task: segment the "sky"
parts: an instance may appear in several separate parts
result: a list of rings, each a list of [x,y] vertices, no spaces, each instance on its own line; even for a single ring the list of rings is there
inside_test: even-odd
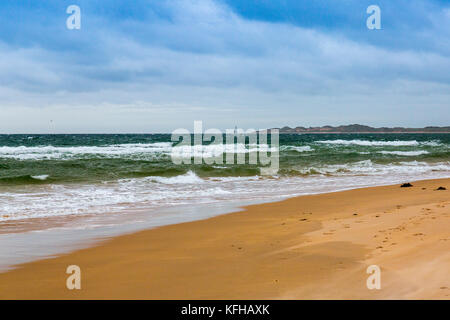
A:
[[[450,1],[436,0],[188,0],[108,0],[1,0],[0,5],[0,133],[139,133],[170,132],[177,128],[192,130],[194,120],[202,120],[204,128],[255,128],[333,125],[358,123],[374,126],[400,126],[419,127],[431,125],[450,126]],[[81,9],[81,29],[68,29],[66,8],[75,4]],[[366,11],[371,4],[380,7],[381,29],[368,30],[366,21],[370,15]]]

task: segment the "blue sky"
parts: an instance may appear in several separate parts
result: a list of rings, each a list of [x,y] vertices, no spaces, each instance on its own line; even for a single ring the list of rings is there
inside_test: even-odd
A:
[[[359,123],[377,126],[407,126],[450,125],[450,1],[426,0],[397,1],[333,0],[258,0],[246,1],[186,0],[85,1],[77,0],[1,0],[0,8],[0,132],[169,132],[179,127],[191,128],[194,120],[204,120],[204,127],[232,128],[236,125],[243,128],[262,128],[287,125],[294,126]],[[66,29],[66,8],[73,3],[81,8],[81,30]],[[370,30],[366,28],[367,7],[373,3],[381,8],[381,30]]]

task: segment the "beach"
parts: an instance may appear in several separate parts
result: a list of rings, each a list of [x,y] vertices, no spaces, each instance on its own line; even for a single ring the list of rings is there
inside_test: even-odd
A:
[[[450,1],[430,1],[363,3],[355,1],[250,1],[198,0],[150,1],[25,1],[1,0],[2,30],[0,36],[0,300],[147,300],[144,307],[152,314],[163,312],[167,318],[249,316],[283,317],[279,311],[302,312],[306,300],[450,300]],[[314,306],[314,313],[325,311]]]
[[[0,299],[450,299],[450,199],[449,194],[450,178],[411,182],[414,187],[402,188],[398,184],[295,197],[280,201],[248,206],[243,210],[202,220],[165,226],[111,238],[88,248],[17,266],[12,270],[0,274]],[[66,289],[66,267],[77,264],[81,270],[81,290]],[[366,270],[369,265],[377,265],[381,270],[381,289],[367,289],[366,282],[368,276]],[[442,185],[448,190],[435,190]]]

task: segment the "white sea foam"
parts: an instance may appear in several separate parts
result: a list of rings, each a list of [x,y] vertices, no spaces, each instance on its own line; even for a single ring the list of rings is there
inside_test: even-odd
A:
[[[45,180],[50,176],[46,174],[43,175],[40,175],[32,176],[30,177],[37,180],[41,180],[43,181]]]
[[[244,154],[255,152],[273,152],[277,151],[277,148],[268,146],[267,144],[251,144],[247,145],[240,143],[235,144],[211,144],[207,145],[181,146],[176,146],[172,148],[172,156],[178,158],[189,158],[194,157],[211,158],[220,156],[225,153]]]
[[[257,145],[253,144],[248,145],[240,144],[217,144],[186,146],[178,146],[172,147],[172,142],[157,142],[159,143],[139,144],[125,144],[101,146],[83,146],[67,147],[41,146],[27,147],[25,146],[11,147],[6,146],[0,147],[0,158],[8,158],[20,160],[41,160],[58,159],[63,160],[67,159],[82,158],[86,156],[90,156],[114,158],[124,158],[129,157],[141,159],[161,155],[170,155],[172,152],[179,157],[201,157],[205,158],[216,157],[224,153],[244,153],[278,151],[274,147],[272,148],[266,144],[261,144]]]
[[[429,154],[429,152],[424,150],[421,150],[417,151],[381,151],[378,153],[387,154],[403,156],[416,156],[420,155]]]
[[[310,152],[315,150],[309,146],[281,146],[280,149],[280,151],[289,151],[306,152]]]
[[[57,159],[70,159],[85,155],[92,155],[114,157],[120,157],[128,155],[140,155],[160,153],[169,153],[172,147],[171,142],[157,142],[159,143],[141,144],[124,144],[104,146],[82,146],[68,147],[40,146],[28,147],[24,146],[12,147],[6,146],[0,147],[0,158],[10,158],[22,160],[34,160]]]
[[[444,144],[439,141],[427,141],[423,142],[420,142],[421,145],[428,146],[432,146],[434,147],[439,146],[443,146]]]
[[[342,176],[355,175],[353,176],[359,175],[372,176],[376,175],[381,177],[389,175],[396,175],[400,176],[406,174],[418,174],[416,175],[428,174],[434,172],[450,172],[450,162],[443,162],[432,164],[424,162],[414,161],[394,163],[385,165],[383,164],[375,164],[370,160],[366,160],[345,164],[327,165],[311,167],[296,170],[302,174],[309,174],[314,173],[324,175]]]
[[[167,156],[172,155],[176,157],[195,157],[210,158],[219,156],[225,153],[245,154],[255,152],[273,152],[278,150],[266,144],[217,144],[186,146],[178,146],[172,147],[172,142],[157,142],[155,143],[143,143],[123,144],[99,146],[75,146],[71,147],[59,146],[32,146],[34,147],[20,146],[14,147],[4,146],[0,147],[0,158],[7,158],[21,160],[50,160],[54,159],[65,160],[89,157],[108,158],[118,158],[151,159],[163,155]],[[441,146],[442,142],[434,141],[419,142],[415,140],[403,141],[380,141],[358,140],[339,140],[328,140],[318,141],[316,143],[332,145],[342,145],[346,146],[350,145],[369,146],[377,147],[382,146]],[[280,147],[280,151],[310,152],[315,150],[310,146],[295,146],[285,145]]]
[[[341,145],[349,145],[372,146],[414,146],[419,145],[419,142],[415,140],[397,141],[379,141],[357,140],[359,139],[353,140],[346,140],[339,139],[335,140],[328,140],[318,141],[316,142],[324,144]]]
[[[172,177],[159,177],[157,176],[148,178],[152,181],[165,184],[193,184],[202,183],[205,181],[204,180],[197,176],[194,172],[190,171],[189,171],[185,174]]]

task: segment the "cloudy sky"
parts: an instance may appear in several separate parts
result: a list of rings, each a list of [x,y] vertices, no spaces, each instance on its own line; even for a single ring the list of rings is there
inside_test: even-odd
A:
[[[407,126],[450,125],[450,2],[442,0],[195,0],[105,0],[1,0],[0,8],[0,133],[139,132],[169,132],[179,127],[192,129],[194,120],[203,120],[205,128],[262,128],[278,126],[305,126],[359,123],[375,126]],[[66,8],[73,3],[81,8],[81,30],[69,30],[66,26]],[[367,7],[373,3],[381,8],[381,30],[370,30],[366,27]]]

